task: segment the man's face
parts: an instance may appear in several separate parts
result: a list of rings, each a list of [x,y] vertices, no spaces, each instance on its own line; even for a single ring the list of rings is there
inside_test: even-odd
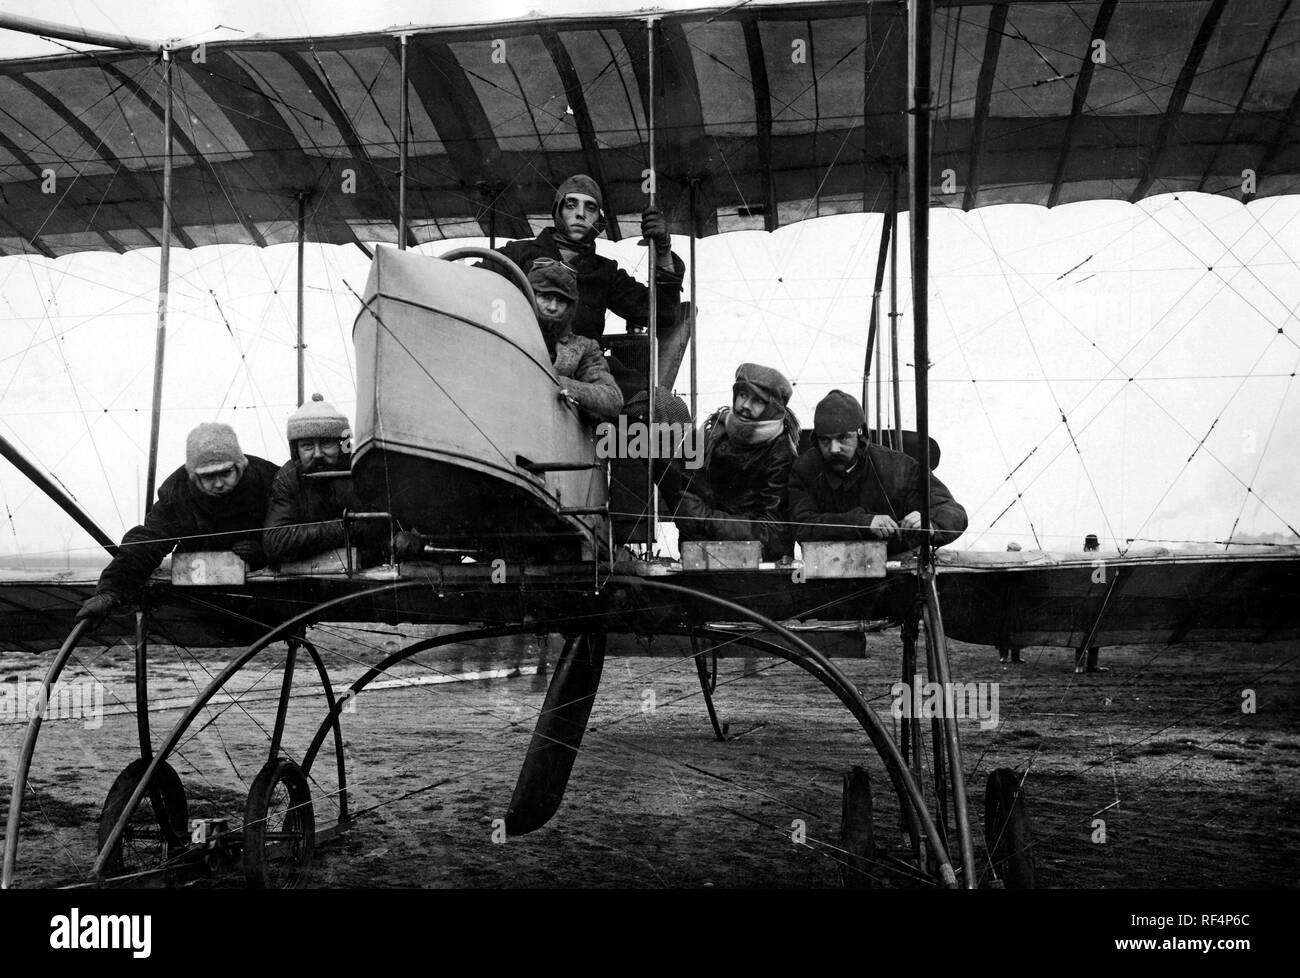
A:
[[[595,237],[595,227],[600,215],[600,209],[593,197],[583,194],[567,194],[562,200],[559,211],[559,230],[572,241],[583,242]]]
[[[818,449],[824,461],[832,471],[843,473],[852,465],[859,443],[859,430],[829,435],[817,435]]]
[[[195,480],[198,487],[204,494],[214,497],[222,497],[233,491],[240,480],[240,474],[237,465],[231,464],[224,468],[196,475]]]
[[[296,444],[296,449],[299,463],[304,472],[324,471],[336,467],[342,454],[341,442],[337,439],[299,439]]]
[[[741,419],[747,421],[756,421],[760,419],[767,407],[768,401],[747,388],[743,388],[734,393],[733,411]]]
[[[557,337],[566,321],[573,304],[567,296],[554,292],[536,292],[538,322],[547,336],[553,338]]]

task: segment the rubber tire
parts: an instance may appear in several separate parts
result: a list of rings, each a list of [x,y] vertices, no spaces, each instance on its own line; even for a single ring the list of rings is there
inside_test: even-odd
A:
[[[278,758],[266,763],[259,772],[250,789],[244,814],[242,862],[247,886],[254,889],[282,888],[293,889],[303,886],[312,860],[315,840],[314,815],[307,778],[297,763],[286,758]],[[278,875],[272,876],[267,858],[267,841],[268,817],[276,788],[282,784],[287,789],[289,805],[276,832],[291,832],[301,837],[287,865],[287,874],[282,880]]]
[[[110,853],[104,865],[104,877],[113,877],[165,866],[173,853],[184,845],[188,831],[188,809],[182,782],[173,768],[164,761],[157,768],[150,790],[146,793],[122,837]],[[102,809],[98,827],[97,848],[102,850],[108,836],[145,772],[149,762],[139,757],[121,771],[110,788]],[[158,827],[157,836],[151,830],[142,841],[132,831],[146,824]],[[134,859],[125,853],[137,854]]]
[[[1035,889],[1035,873],[1033,855],[1033,843],[1024,790],[1019,776],[1012,769],[1000,768],[990,773],[987,783],[985,801],[985,842],[994,875],[1003,882],[1007,889]]]
[[[866,768],[856,765],[843,777],[842,816],[840,842],[843,858],[840,869],[842,883],[846,889],[871,889],[875,882],[872,870],[875,865],[875,850],[872,823],[872,802],[869,776]]]

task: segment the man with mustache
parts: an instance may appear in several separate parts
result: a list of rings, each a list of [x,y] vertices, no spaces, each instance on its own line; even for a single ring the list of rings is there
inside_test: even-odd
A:
[[[90,620],[90,632],[100,627],[108,616],[121,607],[135,602],[147,579],[174,548],[179,552],[234,551],[252,571],[268,563],[259,538],[276,469],[272,462],[253,456],[244,456],[232,427],[221,423],[202,423],[189,433],[186,443],[186,463],[163,481],[142,525],[128,531],[116,556],[101,575],[95,594],[85,602],[75,617]]]
[[[784,513],[787,482],[798,439],[799,423],[787,405],[793,391],[790,382],[776,369],[745,362],[736,370],[732,407],[718,410],[705,422],[703,463],[681,491],[665,482],[659,487],[670,519],[675,520],[681,540],[759,540],[763,545],[763,560],[778,561],[793,554],[793,542]]]
[[[527,276],[536,298],[535,313],[554,368],[562,383],[558,394],[596,420],[609,420],[617,417],[623,407],[623,395],[611,375],[599,342],[588,337],[576,335],[572,329],[579,294],[576,275],[568,265],[539,257]]]
[[[863,431],[865,420],[860,404],[850,394],[834,389],[815,406],[814,427],[817,445],[800,455],[792,467],[789,485],[789,511],[797,541],[885,540],[891,555],[915,548],[924,543],[920,520],[922,466],[908,455],[868,443]],[[932,541],[937,547],[955,541],[967,525],[967,514],[941,481],[930,474],[930,516]]]
[[[515,241],[498,248],[528,275],[536,259],[545,258],[569,265],[575,273],[579,293],[572,325],[573,333],[599,341],[604,332],[607,310],[638,326],[649,322],[649,289],[628,275],[614,260],[596,254],[595,240],[605,228],[603,193],[592,177],[580,174],[568,178],[556,190],[552,214],[555,225],[539,233],[535,239]],[[685,271],[684,262],[671,252],[671,240],[666,220],[658,208],[651,207],[642,213],[642,235],[657,242],[656,284],[658,329],[668,329],[675,324]],[[489,262],[483,265],[504,275],[500,268]]]
[[[343,518],[346,511],[362,509],[348,477],[351,462],[350,445],[352,434],[347,417],[317,393],[289,417],[286,429],[291,458],[275,473],[262,541],[269,562],[276,565],[343,547],[348,540]],[[381,536],[387,543],[387,527],[379,528],[372,522],[359,522],[352,526],[351,543],[358,545],[361,565],[380,564],[386,556],[379,545]],[[410,560],[422,551],[423,543],[415,533],[399,533],[393,542],[395,557]]]

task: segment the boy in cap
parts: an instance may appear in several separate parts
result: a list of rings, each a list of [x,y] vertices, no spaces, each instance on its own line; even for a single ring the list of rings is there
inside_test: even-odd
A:
[[[617,417],[623,405],[623,396],[610,372],[600,344],[594,339],[574,334],[572,327],[578,299],[578,288],[575,273],[564,264],[547,260],[538,260],[527,275],[536,297],[536,314],[554,369],[560,380],[559,396],[574,404],[597,420],[607,420]]]
[[[702,435],[704,443],[703,462],[683,491],[677,492],[665,479],[660,488],[670,518],[676,522],[681,540],[759,540],[763,545],[763,560],[776,561],[792,554],[793,546],[784,511],[787,483],[799,433],[799,423],[787,406],[793,385],[776,369],[744,362],[736,371],[732,407],[719,409],[705,423]]]
[[[789,483],[789,511],[797,541],[886,540],[891,554],[915,548],[924,541],[920,532],[921,482],[923,474],[920,464],[906,454],[868,443],[863,433],[864,415],[857,400],[843,391],[833,390],[817,404],[813,423],[817,445],[800,455],[793,465]],[[967,525],[967,514],[939,479],[930,474],[930,516],[932,541],[937,547],[955,541]]]
[[[272,462],[253,456],[244,456],[232,427],[221,423],[201,423],[186,436],[186,463],[168,476],[158,488],[157,500],[148,510],[143,524],[126,532],[117,555],[102,573],[94,595],[85,602],[75,617],[91,621],[90,631],[97,629],[116,608],[136,601],[147,579],[173,549],[183,552],[232,550],[253,570],[267,564],[259,537],[276,468]]]
[[[269,563],[278,565],[342,547],[346,539],[343,518],[346,511],[362,509],[353,491],[349,474],[351,429],[347,417],[317,393],[289,417],[286,428],[291,457],[274,476],[262,540]],[[382,563],[382,554],[371,553],[369,545],[376,537],[376,527],[361,523],[354,526],[353,541],[365,544],[361,557],[362,564]],[[403,537],[403,556],[415,556],[421,548],[413,533]]]
[[[649,289],[632,278],[612,260],[596,254],[595,239],[605,228],[603,192],[591,177],[578,173],[564,181],[557,189],[552,210],[554,226],[539,233],[535,239],[510,242],[498,249],[528,274],[539,257],[569,265],[577,276],[578,298],[572,328],[577,335],[599,340],[604,333],[606,310],[612,311],[630,324],[645,325],[649,317]],[[684,262],[671,252],[671,238],[661,210],[653,206],[642,213],[642,235],[657,243],[656,287],[658,296],[657,317],[659,330],[674,326],[685,273]],[[489,262],[485,266],[505,274]]]

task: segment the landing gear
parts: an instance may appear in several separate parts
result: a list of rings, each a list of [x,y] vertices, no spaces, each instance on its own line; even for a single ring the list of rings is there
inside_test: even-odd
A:
[[[303,886],[312,860],[315,842],[315,820],[307,778],[295,762],[283,757],[266,762],[251,786],[245,810],[243,833],[243,865],[247,887],[260,889],[291,889]]]
[[[163,761],[158,767],[146,792],[121,836],[107,851],[104,858],[103,876],[108,877],[131,876],[166,869],[171,859],[184,846],[187,835],[187,804],[181,780],[172,767]],[[98,825],[98,844],[101,852],[111,832],[141,780],[149,762],[142,758],[132,762],[117,776],[106,797]]]
[[[985,840],[995,885],[999,884],[1008,889],[1031,889],[1035,887],[1032,837],[1030,831],[1026,802],[1021,780],[1012,769],[1000,768],[990,773],[987,783],[985,802]]]
[[[869,889],[875,884],[871,871],[876,857],[872,826],[872,802],[869,776],[866,768],[856,765],[843,778],[843,801],[840,843],[843,861],[840,868],[842,882],[846,889]]]

